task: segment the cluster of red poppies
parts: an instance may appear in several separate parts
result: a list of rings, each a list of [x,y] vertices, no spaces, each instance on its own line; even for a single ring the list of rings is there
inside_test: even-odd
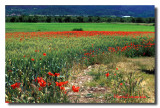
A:
[[[147,44],[146,42],[145,45],[135,45],[135,44],[131,42],[129,46],[127,42],[127,45],[123,47],[117,46],[116,48],[112,47],[108,47],[108,51],[112,52],[116,52],[121,51],[122,52],[128,50],[129,51],[131,49],[139,50],[140,47],[145,47],[143,48],[152,47],[154,44],[155,46],[155,43],[151,43],[150,40]]]
[[[50,72],[48,72],[48,75],[53,76],[60,76],[60,73],[56,73],[54,74]]]
[[[11,85],[11,86],[13,89],[18,88],[19,88],[21,84],[17,82],[16,83]]]
[[[37,79],[37,81],[41,87],[46,87],[46,81],[41,77],[36,77],[38,78],[34,80],[36,81]]]
[[[37,77],[36,79],[35,77],[35,82],[39,82],[38,83],[40,87],[39,86],[39,91],[41,91],[43,87],[46,87],[46,83],[47,84],[45,80],[41,77]],[[65,82],[55,82],[56,86],[60,87],[61,90],[65,91],[66,94],[65,87],[64,86],[68,84],[68,81],[63,81]],[[13,89],[18,88],[19,88],[21,84],[16,82],[15,84],[11,85],[11,86]],[[72,87],[72,91],[75,92],[79,92],[79,88],[81,87],[76,87],[73,85]],[[60,73],[56,73],[54,74],[50,72],[48,72],[48,75],[52,76],[56,76],[56,77],[60,76]],[[49,82],[48,85],[49,86],[52,84]]]
[[[23,40],[24,38],[41,37],[47,37],[49,40],[49,37],[67,36],[68,37],[81,37],[96,36],[100,35],[107,36],[134,36],[132,37],[139,36],[145,36],[152,35],[155,33],[153,32],[149,32],[133,31],[128,31],[130,32],[126,31],[64,31],[60,32],[18,32],[10,33],[6,33],[6,38],[12,38],[12,37],[16,38],[20,38],[20,40]]]
[[[73,84],[72,88],[73,92],[79,92],[79,88],[81,87],[75,87]]]

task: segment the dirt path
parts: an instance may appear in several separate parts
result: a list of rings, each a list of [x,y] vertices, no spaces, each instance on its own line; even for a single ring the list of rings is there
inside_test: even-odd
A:
[[[103,96],[95,97],[92,95],[95,94],[93,95],[98,94],[103,94],[109,92],[110,92],[110,90],[104,87],[88,87],[84,85],[88,82],[91,82],[93,80],[92,76],[88,75],[88,71],[89,73],[92,69],[97,68],[101,65],[92,65],[94,66],[90,66],[86,69],[82,70],[80,70],[79,74],[77,74],[75,75],[76,79],[75,80],[71,80],[72,84],[71,82],[70,88],[72,85],[79,86],[80,88],[80,92],[76,93],[75,93],[72,91],[68,92],[68,96],[69,96],[72,103],[75,103],[75,101],[78,97],[78,103],[105,103],[105,98]]]
[[[87,73],[91,72],[90,71],[98,69],[99,67],[103,67],[106,70],[111,70],[112,72],[112,69],[108,68],[110,67],[108,66],[113,64],[104,65],[100,64],[97,64],[90,66],[85,69],[81,69],[83,70],[77,69],[78,68],[72,70],[72,75],[69,81],[69,82],[73,82],[68,86],[72,87],[72,85],[78,86],[80,87],[80,91],[78,92],[68,91],[68,95],[71,102],[74,103],[107,103],[105,98],[104,95],[104,94],[108,93],[108,94],[112,92],[110,88],[98,86],[99,87],[92,87],[86,86],[86,83],[93,81],[93,77]],[[144,66],[147,70],[149,66],[149,69],[154,68],[154,58],[152,58],[146,57],[146,58],[128,59],[127,58],[127,62],[120,62],[116,63],[116,67],[125,73],[135,72],[138,73],[142,73],[141,68],[139,65]],[[154,96],[154,92],[155,90],[153,89],[154,85],[154,75],[152,75],[148,77],[145,77],[146,76],[148,76],[149,75],[145,73],[142,74],[144,74],[145,79],[144,80],[142,83],[143,88],[144,88],[146,92],[147,90],[148,96],[151,98],[147,101],[153,103],[155,100]],[[150,88],[151,90],[147,89]]]

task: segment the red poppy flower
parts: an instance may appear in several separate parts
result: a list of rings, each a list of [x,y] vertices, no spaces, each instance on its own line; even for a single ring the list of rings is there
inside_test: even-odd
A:
[[[65,87],[60,87],[61,90],[65,90]]]
[[[64,81],[63,83],[64,85],[69,83],[67,82],[69,81]]]
[[[50,72],[48,72],[48,75],[53,76],[54,76],[54,74]]]
[[[9,70],[7,71],[12,72],[12,70]]]
[[[36,79],[35,77],[35,81],[36,83]],[[33,81],[34,81],[34,80],[33,79]]]
[[[55,85],[61,87],[63,84],[63,82],[54,82],[57,84]]]
[[[46,82],[42,79],[39,83],[39,84],[41,87],[45,87],[46,86]]]
[[[52,84],[49,82],[48,85],[49,86]]]
[[[145,55],[145,52],[142,54]]]
[[[39,87],[39,91],[43,90],[41,89],[43,88]]]
[[[104,74],[106,75],[107,78],[109,75],[109,73]]]
[[[15,84],[11,85],[11,86],[13,89],[18,88],[19,88],[21,84],[16,82]]]
[[[60,82],[58,85],[59,87],[63,85],[63,82]]]
[[[118,70],[118,68],[115,69]]]
[[[72,86],[72,91],[75,92],[79,92],[79,88],[81,87],[78,87]]]
[[[42,87],[46,87],[46,82],[44,81],[40,82],[39,81],[39,85]]]
[[[37,77],[37,81],[40,82],[42,79],[42,77]],[[36,82],[36,77],[35,80]]]
[[[45,87],[46,86],[46,82],[44,81],[42,77],[37,77],[37,81],[41,87]],[[35,80],[36,82],[36,79]]]
[[[123,84],[124,83],[120,83],[121,87]]]
[[[58,82],[54,82],[56,83],[56,86],[58,86]]]
[[[56,77],[60,76],[60,73],[55,73],[54,76],[58,76]]]
[[[32,59],[31,57],[31,61],[34,61],[33,57]]]
[[[115,74],[114,74],[115,76],[117,75]]]
[[[46,56],[46,53],[43,53],[44,56]]]
[[[11,103],[9,101],[5,101],[5,103]]]
[[[35,52],[39,52],[39,50],[35,50]]]
[[[24,56],[25,58],[25,55]]]

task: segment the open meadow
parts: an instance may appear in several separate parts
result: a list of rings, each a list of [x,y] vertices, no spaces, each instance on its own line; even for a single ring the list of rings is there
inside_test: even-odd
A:
[[[152,23],[148,24],[142,23],[120,23],[116,22],[118,23],[6,23],[6,32],[34,32],[43,31],[41,32],[48,31],[71,31],[76,28],[82,28],[84,32],[85,31],[150,31],[154,32],[155,28]]]
[[[5,89],[6,97],[6,102],[11,103],[154,103],[155,101],[155,30],[155,26],[151,25],[139,24],[103,23],[6,23],[5,50],[5,72],[6,84],[5,82],[6,90]],[[82,28],[82,31],[73,31],[73,29],[79,29]]]

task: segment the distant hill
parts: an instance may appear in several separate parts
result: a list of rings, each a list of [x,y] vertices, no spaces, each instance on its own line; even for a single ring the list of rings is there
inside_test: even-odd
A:
[[[63,15],[80,16],[117,16],[119,17],[124,16],[141,17],[154,17],[155,11],[154,6],[152,5],[115,5],[114,6],[110,5],[90,5],[71,5],[65,6],[59,5],[54,6],[54,5],[17,5],[6,5],[6,16],[29,15],[50,15],[48,16]]]

